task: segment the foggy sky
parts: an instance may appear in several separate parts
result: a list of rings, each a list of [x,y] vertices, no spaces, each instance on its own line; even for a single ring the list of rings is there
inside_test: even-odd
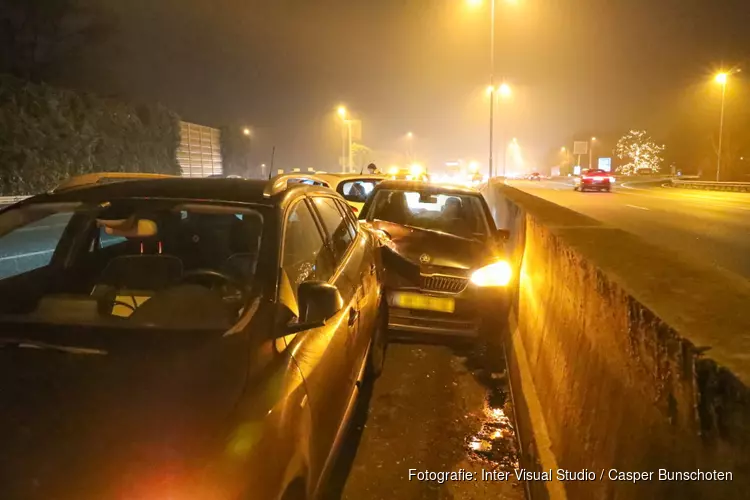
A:
[[[93,47],[85,69],[70,77],[76,84],[101,93],[162,102],[188,120],[211,125],[251,126],[255,131],[253,161],[266,162],[274,144],[280,168],[333,168],[341,145],[335,107],[344,103],[363,123],[364,143],[377,151],[405,152],[404,133],[414,131],[414,149],[420,159],[433,166],[455,158],[475,159],[487,165],[488,111],[484,90],[489,82],[489,8],[470,9],[464,0],[133,0],[91,0],[116,18],[118,30],[104,46]],[[510,82],[515,95],[497,111],[497,137],[518,137],[526,156],[543,163],[547,151],[569,142],[575,134],[614,136],[635,127],[647,128],[656,138],[674,149],[702,138],[708,146],[717,116],[716,92],[709,80],[718,67],[746,63],[750,37],[744,24],[750,13],[742,0],[519,0],[515,7],[498,0],[495,77]],[[742,122],[738,111],[727,119]],[[745,99],[739,88],[734,99]]]

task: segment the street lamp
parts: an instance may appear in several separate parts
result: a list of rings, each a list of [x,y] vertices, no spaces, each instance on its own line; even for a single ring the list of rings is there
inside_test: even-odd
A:
[[[244,127],[242,131],[243,135],[248,138],[248,144],[246,158],[246,176],[249,177],[251,168],[251,160],[250,160],[252,145],[252,130],[248,127]]]
[[[337,113],[347,127],[348,135],[342,135],[342,171],[353,171],[352,160],[352,121],[347,118],[347,109],[343,106],[338,106]],[[348,157],[348,161],[344,159]]]
[[[593,169],[592,168],[592,164],[593,154],[594,144],[597,140],[596,137],[592,137],[590,142],[589,151],[589,170]]]
[[[495,59],[495,22],[496,0],[490,0],[490,76],[490,87],[494,95],[494,81]],[[494,96],[490,101],[490,121],[489,125],[490,129],[489,164],[489,177],[493,176],[493,140],[494,118]],[[482,0],[465,0],[472,6],[478,6],[482,4]],[[518,0],[504,0],[509,4],[516,4]],[[500,93],[504,92],[501,85]]]
[[[724,117],[726,90],[727,84],[730,76],[741,71],[740,69],[736,68],[728,72],[721,72],[716,75],[714,79],[717,84],[721,85],[722,89],[719,135],[718,145],[717,160],[716,182],[720,181],[721,158],[722,152],[722,143],[723,135]]]
[[[490,86],[487,88],[487,92],[491,99],[490,110],[490,158],[489,175],[491,178],[493,171],[492,165],[494,146],[494,105],[495,97],[498,96],[503,99],[511,98],[512,90],[509,84],[503,83],[499,86]],[[502,164],[504,177],[506,171],[506,156],[503,152]],[[505,133],[504,129],[501,129],[501,141],[505,144]],[[503,150],[505,152],[505,146]]]
[[[408,142],[408,150],[407,152],[409,161],[412,161],[414,156],[413,151],[413,142],[414,134],[410,131],[406,133],[406,138]]]

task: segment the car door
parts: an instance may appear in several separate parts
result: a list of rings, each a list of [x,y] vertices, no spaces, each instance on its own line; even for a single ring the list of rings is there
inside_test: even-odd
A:
[[[336,259],[339,264],[339,274],[336,279],[336,285],[341,292],[345,303],[349,305],[350,315],[347,336],[347,354],[350,364],[349,378],[353,389],[359,380],[367,344],[362,341],[361,335],[367,332],[362,326],[363,316],[363,299],[365,295],[362,278],[363,254],[361,245],[355,244],[358,235],[354,232],[338,198],[330,197],[314,197],[313,202],[328,236],[329,242]],[[347,289],[347,295],[344,295],[343,289]]]
[[[279,338],[277,345],[278,351],[289,347],[305,381],[312,419],[310,432],[309,471],[312,480],[316,482],[331,456],[344,421],[349,413],[354,389],[350,380],[351,362],[348,344],[351,313],[349,307],[344,307],[341,312],[331,319],[322,327]],[[346,305],[350,305],[352,293],[351,285],[341,278],[341,263],[335,259],[328,237],[311,203],[305,199],[301,199],[286,209],[283,233],[281,276],[281,289],[290,289],[293,303],[286,304],[292,315],[299,315],[295,292],[301,282],[313,280],[330,282],[339,288]]]
[[[352,254],[347,268],[351,275],[351,279],[356,282],[359,292],[358,304],[360,313],[356,344],[357,344],[357,362],[362,366],[366,361],[365,357],[371,341],[373,333],[378,321],[380,293],[377,270],[376,253],[376,243],[370,234],[361,229],[357,220],[352,211],[348,209],[347,204],[340,200],[336,201],[345,218],[348,227],[354,239]]]

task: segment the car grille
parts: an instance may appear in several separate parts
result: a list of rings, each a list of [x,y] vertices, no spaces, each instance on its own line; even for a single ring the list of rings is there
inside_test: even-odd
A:
[[[421,275],[421,288],[425,290],[443,292],[458,293],[464,290],[468,283],[468,279],[464,278],[443,276],[427,276]]]

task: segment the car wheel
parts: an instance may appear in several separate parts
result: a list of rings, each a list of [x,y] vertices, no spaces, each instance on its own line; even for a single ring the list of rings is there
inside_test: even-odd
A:
[[[605,189],[606,192],[611,192],[611,187],[608,187],[606,188]]]
[[[372,380],[377,379],[382,373],[384,365],[387,346],[387,335],[388,315],[387,308],[384,304],[380,309],[378,315],[377,326],[373,333],[367,366],[366,376]]]
[[[578,186],[574,186],[574,191],[579,191],[579,187]]]

